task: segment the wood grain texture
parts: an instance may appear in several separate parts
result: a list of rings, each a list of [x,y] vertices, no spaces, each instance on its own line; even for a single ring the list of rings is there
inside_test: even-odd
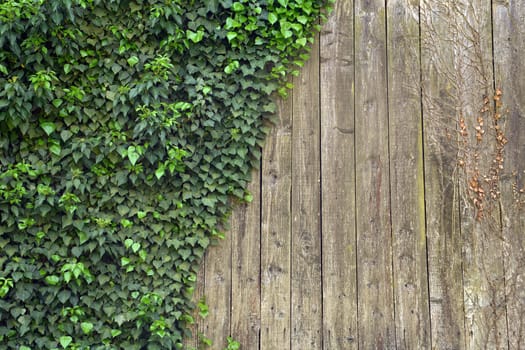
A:
[[[321,256],[320,213],[320,153],[319,76],[319,40],[318,36],[311,52],[311,57],[305,65],[299,78],[294,79],[295,88],[292,95],[293,107],[292,142],[292,197],[291,286],[291,313],[292,318],[291,339],[291,350],[314,349],[320,349],[322,345],[322,297]]]
[[[354,101],[353,4],[349,1],[338,1],[329,22],[325,25],[320,37],[321,53],[321,165],[322,191],[322,231],[323,321],[323,349],[357,349],[357,311],[355,201],[354,134]]]
[[[260,270],[260,221],[261,194],[260,187],[260,171],[255,169],[252,173],[252,180],[248,187],[248,191],[253,195],[253,202],[244,204],[235,210],[231,218],[232,246],[232,290],[236,292],[231,294],[231,335],[246,349],[258,349],[260,340],[260,309],[261,305]]]
[[[368,349],[396,348],[393,297],[392,252],[390,210],[388,132],[386,34],[386,13],[385,2],[380,0],[365,1],[357,0],[355,4],[355,82],[356,88],[355,92],[356,192],[358,309],[359,348]]]
[[[219,242],[219,245],[208,248],[205,258],[205,264],[204,293],[209,309],[209,316],[202,321],[202,327],[204,336],[212,340],[213,344],[209,350],[222,350],[226,342],[226,338],[231,334],[231,300],[232,282],[231,278],[232,272],[232,237],[236,232],[226,232],[225,238]]]
[[[525,214],[524,208],[525,200],[525,189],[525,154],[523,150],[525,146],[525,62],[522,57],[525,50],[525,2],[517,0],[495,1],[493,9],[494,51],[496,87],[502,89],[504,108],[509,110],[504,117],[505,123],[504,131],[508,140],[505,150],[505,161],[501,183],[502,232],[504,245],[505,271],[505,296],[508,331],[508,349],[520,349],[525,348]]]
[[[458,183],[456,171],[457,138],[455,114],[456,108],[454,71],[451,64],[454,60],[454,49],[446,43],[451,41],[446,40],[449,27],[447,20],[447,9],[433,1],[421,0],[420,7],[422,83],[425,182],[428,270],[432,349],[465,349],[465,331],[463,305],[462,242],[460,228]]]
[[[190,325],[189,329],[191,332],[191,337],[189,336],[185,338],[183,343],[186,349],[197,349],[200,344],[200,335],[204,330],[203,321],[199,315],[199,311],[197,307],[192,316],[194,319],[194,324]],[[197,281],[195,287],[193,298],[193,302],[197,305],[198,302],[204,297],[205,293],[205,287],[204,283],[205,279],[205,259],[202,259],[199,270],[197,274]]]
[[[392,237],[396,335],[396,349],[430,349],[430,326],[429,299],[427,279],[424,173],[423,168],[422,120],[420,84],[419,9],[417,2],[405,0],[388,1],[387,15],[388,63],[388,101],[391,205],[392,215]]]
[[[507,336],[504,301],[505,295],[499,205],[491,199],[489,182],[494,156],[496,150],[494,132],[490,128],[492,121],[490,110],[483,112],[484,97],[494,96],[493,83],[491,14],[491,3],[484,0],[462,0],[449,7],[450,36],[454,37],[454,43],[450,44],[455,50],[454,64],[457,106],[456,111],[457,120],[464,120],[469,135],[460,135],[458,158],[465,163],[458,171],[461,200],[461,228],[463,243],[463,278],[466,345],[466,349],[501,349],[507,346]],[[485,190],[480,195],[472,181],[480,182],[479,188]]]
[[[292,219],[291,214],[292,132],[292,99],[278,101],[278,123],[273,128],[267,138],[262,157],[262,173],[261,254],[261,337],[260,350],[266,350],[281,349],[290,350],[291,322],[291,225]]]
[[[196,296],[206,295],[211,315],[196,328],[217,342],[212,349],[222,349],[230,333],[246,350],[449,349],[525,349],[525,92],[525,3],[517,0],[354,0],[342,0],[335,3],[335,10],[321,32],[288,100],[278,100],[279,120],[272,130],[263,151],[262,170],[250,187],[256,200],[235,210],[227,239],[207,253]],[[505,146],[503,167],[496,182],[502,196],[495,199],[476,198],[470,183],[476,173],[486,193],[495,153],[495,129],[491,122],[493,86],[501,87],[507,112],[499,122],[509,142]],[[475,220],[479,209],[473,199],[481,199],[485,210],[483,220]],[[480,113],[486,95],[489,99],[488,110]],[[192,338],[186,345],[198,346],[198,337]],[[485,128],[478,141],[476,126]]]

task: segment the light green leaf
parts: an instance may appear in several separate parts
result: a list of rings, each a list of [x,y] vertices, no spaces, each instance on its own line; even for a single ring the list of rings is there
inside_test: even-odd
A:
[[[156,171],[155,172],[155,176],[158,178],[156,179],[161,179],[164,175],[165,174],[166,166],[163,164],[159,164],[159,165]]]
[[[124,244],[127,250],[128,249],[129,249],[134,242],[132,239],[128,238],[124,241]]]
[[[50,285],[56,285],[60,282],[60,278],[59,277],[54,275],[50,275],[45,278],[46,283]]]
[[[228,31],[227,36],[228,41],[231,41],[237,37],[239,35],[235,32],[229,32]]]
[[[127,156],[129,160],[132,165],[135,165],[138,160],[140,157],[139,153],[137,151],[135,146],[129,146],[127,150]]]
[[[70,271],[66,271],[65,273],[64,271],[64,281],[67,283],[69,283],[71,279],[72,276]]]
[[[114,338],[120,335],[121,333],[122,335],[122,331],[117,329],[112,329],[111,332],[111,336]]]
[[[139,59],[137,56],[132,56],[127,59],[127,63],[132,67],[136,65],[137,63],[138,65]]]
[[[54,123],[46,121],[41,121],[40,124],[40,126],[48,136],[52,134],[56,129],[56,125]]]
[[[89,334],[92,330],[94,326],[92,323],[88,322],[82,322],[81,324],[81,328],[84,333],[85,334]]]
[[[135,253],[140,249],[141,245],[140,243],[136,242],[132,244],[131,247],[132,251]]]
[[[68,336],[63,336],[59,338],[59,341],[61,345],[65,350],[73,340],[72,337]]]

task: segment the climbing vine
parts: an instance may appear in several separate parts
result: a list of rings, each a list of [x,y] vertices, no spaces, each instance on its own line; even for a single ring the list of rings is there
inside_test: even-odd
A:
[[[275,111],[274,95],[286,96],[290,73],[295,75],[308,57],[310,44],[333,0],[7,0],[0,3],[0,120],[0,343],[8,349],[181,349],[195,306],[191,300],[200,260],[209,244],[218,238],[235,201],[251,200],[246,188],[252,168],[258,165],[269,120]]]

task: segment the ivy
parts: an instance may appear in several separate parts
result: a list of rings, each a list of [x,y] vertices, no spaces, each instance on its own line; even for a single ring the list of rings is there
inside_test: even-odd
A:
[[[7,0],[0,4],[0,86],[0,156],[0,341],[6,349],[180,349],[196,306],[191,300],[199,264],[207,247],[221,237],[234,202],[252,200],[246,189],[252,168],[259,164],[262,145],[274,110],[274,94],[287,95],[289,74],[296,74],[309,55],[309,45],[332,0],[161,0]]]

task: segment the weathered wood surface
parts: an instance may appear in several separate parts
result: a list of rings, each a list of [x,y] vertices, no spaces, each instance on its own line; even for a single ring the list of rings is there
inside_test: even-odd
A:
[[[194,327],[215,341],[212,350],[224,350],[228,335],[241,342],[243,350],[432,349],[525,349],[525,122],[525,3],[520,0],[339,0],[312,49],[312,57],[294,82],[295,87],[287,101],[278,101],[279,121],[273,128],[264,147],[261,167],[250,186],[254,201],[235,210],[227,239],[207,252],[196,290],[196,300],[205,294],[211,314]],[[501,119],[495,120],[495,95],[504,102]],[[198,335],[187,341],[189,348],[198,346]],[[509,141],[501,148],[498,135]]]
[[[426,220],[427,226],[427,263],[428,269],[432,348],[441,349],[465,349],[465,335],[463,301],[462,250],[460,223],[458,183],[456,169],[457,138],[455,113],[456,109],[454,90],[454,47],[444,44],[448,40],[453,41],[448,23],[442,19],[447,17],[447,7],[436,6],[434,1],[423,0],[420,7],[422,95],[423,114]]]
[[[250,205],[244,204],[233,213],[231,221],[231,231],[239,233],[232,236],[232,290],[239,291],[231,294],[231,333],[236,335],[236,339],[248,349],[257,349],[260,341],[260,311],[261,303],[260,266],[261,226],[260,209],[261,203],[260,188],[261,180],[259,171],[254,171],[248,190],[254,198]]]
[[[357,349],[357,279],[355,203],[355,136],[354,113],[354,70],[353,3],[348,1],[337,7],[335,12],[323,29],[320,40],[321,46],[321,164],[322,194],[322,230],[323,318],[323,349]]]
[[[424,349],[430,347],[430,323],[426,244],[424,174],[423,165],[423,146],[420,74],[419,19],[419,8],[407,0],[394,0],[388,2],[387,13],[387,30],[388,88],[389,141],[392,237],[395,323],[396,329],[396,349]]]
[[[292,214],[291,202],[292,136],[292,99],[280,100],[278,105],[279,121],[268,136],[263,152],[261,197],[262,201],[261,244],[261,342],[260,350],[266,350],[279,349],[290,350],[291,322],[291,232]]]
[[[520,349],[525,347],[525,218],[523,210],[525,203],[525,151],[525,62],[523,55],[525,48],[525,2],[518,0],[494,1],[493,12],[495,80],[496,88],[501,88],[503,93],[503,108],[507,110],[505,132],[508,142],[506,146],[506,156],[502,179],[502,198],[501,202],[502,220],[502,236],[504,247],[505,290],[505,305],[508,328],[508,345],[510,349]]]
[[[292,98],[293,104],[292,145],[292,187],[291,192],[292,222],[291,257],[291,349],[322,349],[322,293],[321,265],[320,202],[320,137],[319,90],[319,37],[313,47],[311,57],[305,66],[300,77],[294,80],[295,87]]]
[[[355,160],[356,184],[355,194],[356,198],[357,262],[358,344],[360,349],[395,348],[395,332],[392,263],[392,237],[390,207],[389,164],[388,93],[386,44],[386,11],[383,0],[356,0],[355,5],[355,134],[356,143]]]

